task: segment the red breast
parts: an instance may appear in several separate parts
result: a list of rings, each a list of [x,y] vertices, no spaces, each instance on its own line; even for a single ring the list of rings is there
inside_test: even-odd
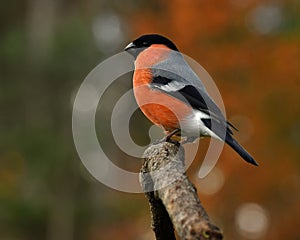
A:
[[[163,45],[155,44],[141,52],[137,58],[135,64],[135,70],[133,78],[133,84],[135,97],[138,104],[141,109],[148,119],[154,123],[154,124],[162,126],[165,130],[170,131],[180,127],[179,122],[187,116],[192,113],[192,108],[183,102],[162,92],[158,90],[152,89],[149,84],[152,82],[152,75],[150,67],[163,60],[167,58],[171,50]]]

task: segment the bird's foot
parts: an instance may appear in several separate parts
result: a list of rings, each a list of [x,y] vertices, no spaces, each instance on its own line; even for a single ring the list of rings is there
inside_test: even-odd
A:
[[[175,144],[176,145],[180,145],[180,141],[174,140],[176,139],[173,139],[169,138],[171,139],[166,139],[166,137],[163,138],[152,143],[153,144],[155,145],[168,142],[169,143]]]
[[[157,141],[152,144],[159,144],[164,142],[168,142],[176,145],[180,145],[180,139],[179,141],[171,137],[176,137],[176,135],[179,131],[180,133],[180,129],[176,129],[171,132],[166,135],[168,136],[166,136],[160,140]]]
[[[180,144],[184,144],[193,143],[199,138],[197,137],[186,137],[184,140],[180,141]]]
[[[171,138],[174,136],[176,136],[176,134],[180,132],[180,129],[176,129],[167,134],[166,138],[165,136],[165,141],[169,142],[174,140]]]

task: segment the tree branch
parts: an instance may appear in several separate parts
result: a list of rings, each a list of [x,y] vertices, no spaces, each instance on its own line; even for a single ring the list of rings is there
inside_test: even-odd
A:
[[[176,239],[174,233],[174,228],[181,239],[190,240],[194,239],[205,240],[216,240],[223,239],[220,229],[211,223],[207,214],[199,199],[194,185],[190,182],[185,173],[184,156],[184,150],[180,145],[166,142],[156,144],[152,144],[144,153],[144,160],[140,176],[140,180],[144,191],[149,201],[152,218],[152,227],[157,240],[166,239],[171,240]]]

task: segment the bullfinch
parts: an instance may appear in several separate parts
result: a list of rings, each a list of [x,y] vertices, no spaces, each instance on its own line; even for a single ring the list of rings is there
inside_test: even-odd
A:
[[[140,37],[131,42],[124,50],[133,56],[135,68],[133,76],[133,88],[136,101],[143,113],[150,121],[164,129],[167,135],[165,139],[170,140],[173,135],[179,135],[187,138],[185,142],[191,142],[200,137],[209,136],[224,141],[230,146],[246,161],[254,165],[258,165],[251,155],[234,139],[232,129],[236,129],[232,124],[227,121],[217,105],[209,95],[200,79],[188,64],[173,42],[166,37],[156,34],[148,34]]]

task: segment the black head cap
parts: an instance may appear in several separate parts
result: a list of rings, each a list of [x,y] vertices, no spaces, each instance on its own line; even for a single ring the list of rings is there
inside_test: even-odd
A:
[[[151,46],[153,44],[162,44],[175,51],[179,51],[173,42],[167,38],[163,36],[156,34],[146,34],[148,35],[144,35],[136,39],[125,48],[125,51],[127,51],[131,54],[133,55],[137,55],[139,53],[144,49]]]

